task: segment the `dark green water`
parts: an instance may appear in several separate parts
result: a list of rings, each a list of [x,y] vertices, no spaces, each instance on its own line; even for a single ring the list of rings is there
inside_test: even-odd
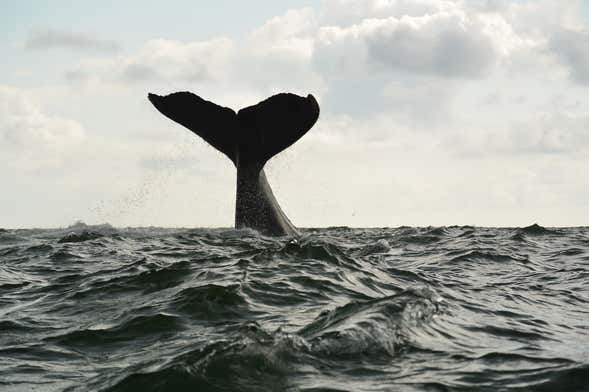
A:
[[[78,225],[64,230],[9,230],[0,234],[0,391],[525,391],[589,391],[589,228],[544,229],[538,226],[521,229],[491,229],[470,227],[306,230],[300,240],[266,238],[252,231],[223,230],[119,229]],[[100,234],[82,242],[59,242],[68,232],[90,230]]]

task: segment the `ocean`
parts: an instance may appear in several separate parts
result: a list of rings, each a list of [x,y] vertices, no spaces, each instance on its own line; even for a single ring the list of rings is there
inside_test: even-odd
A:
[[[249,230],[209,229],[115,228],[108,225],[89,226],[79,223],[65,229],[1,230],[0,240],[0,391],[508,391],[589,391],[589,228],[546,228],[536,225],[524,228],[431,227],[303,229],[301,238],[270,238]]]

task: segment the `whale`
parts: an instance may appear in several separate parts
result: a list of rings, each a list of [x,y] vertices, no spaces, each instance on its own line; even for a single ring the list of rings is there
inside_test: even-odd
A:
[[[281,208],[264,173],[264,166],[270,159],[296,142],[311,129],[319,118],[320,110],[317,100],[310,94],[305,97],[290,93],[282,93],[274,95],[254,105],[243,108],[237,111],[216,104],[188,91],[181,91],[162,96],[149,92],[148,98],[155,108],[165,116],[182,125],[203,139],[231,160],[236,168],[235,229],[249,228],[269,236],[299,236],[300,232],[292,223]]]

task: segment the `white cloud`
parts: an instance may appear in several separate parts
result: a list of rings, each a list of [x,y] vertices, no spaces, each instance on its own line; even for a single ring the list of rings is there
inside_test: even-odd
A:
[[[334,25],[321,27],[316,44],[320,63],[332,63],[326,68],[331,72],[337,72],[347,68],[358,69],[362,72],[370,72],[368,65],[385,72],[399,70],[409,73],[437,75],[443,77],[481,77],[490,68],[500,61],[508,61],[510,55],[522,50],[538,47],[541,43],[529,37],[518,35],[508,21],[500,14],[475,12],[458,2],[432,1],[421,2],[420,12],[405,13],[406,3],[397,1],[365,2],[373,5],[370,9],[378,9],[380,17],[366,17],[351,25],[345,26]],[[341,6],[347,5],[348,1],[339,1]]]
[[[252,32],[248,38],[248,49],[253,50],[265,49],[270,48],[298,52],[301,57],[310,58],[312,54],[313,38],[318,27],[318,22],[317,17],[312,8],[303,8],[288,11],[283,15],[272,18],[263,25]]]
[[[322,18],[326,25],[336,25],[345,26],[358,23],[359,21],[369,19],[380,19],[392,16],[400,16],[404,15],[412,17],[418,17],[426,15],[444,12],[451,12],[458,7],[455,1],[425,0],[323,0],[322,5]]]
[[[23,90],[8,86],[0,86],[0,127],[1,153],[6,159],[7,166],[21,170],[36,170],[42,168],[62,166],[64,162],[64,155],[79,145],[85,137],[85,132],[81,124],[73,120],[57,116],[46,114]]]
[[[78,69],[71,70],[68,74],[69,79],[88,83],[94,81],[100,82],[105,81],[112,83],[131,83],[153,79],[161,79],[167,81],[174,80],[187,82],[192,81],[213,80],[220,80],[227,74],[233,50],[233,44],[231,40],[224,38],[219,38],[208,41],[184,43],[177,41],[161,39],[155,39],[147,42],[135,53],[130,55],[87,60],[81,63]]]
[[[583,28],[586,24],[586,20],[583,20],[582,6],[583,0],[570,0],[566,1],[554,0],[528,0],[524,1],[498,0],[475,2],[465,2],[464,4],[475,12],[480,12],[500,15],[508,21],[518,35],[528,36],[540,40],[546,40],[554,31],[558,31],[562,29],[573,30],[578,30]]]
[[[251,105],[271,94],[286,90],[305,95],[312,91],[317,95],[325,90],[324,82],[318,74],[309,68],[310,56],[310,44],[302,39],[280,39],[280,34],[272,34],[274,40],[263,45],[259,41],[276,28],[263,27],[242,45],[227,38],[217,38],[206,41],[188,42],[159,39],[147,42],[134,53],[119,57],[87,60],[67,73],[67,79],[74,84],[96,91],[102,91],[109,88],[115,91],[124,88],[139,86],[147,90],[165,93],[177,90],[192,89],[209,99],[226,99],[219,104],[243,106]]]

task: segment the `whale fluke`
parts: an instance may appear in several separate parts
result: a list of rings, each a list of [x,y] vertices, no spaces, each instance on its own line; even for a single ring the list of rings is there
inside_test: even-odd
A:
[[[229,108],[220,106],[189,92],[177,92],[164,96],[149,93],[148,98],[161,113],[189,129],[228,157],[237,168],[237,187],[235,224],[236,228],[249,227],[267,234],[275,235],[296,234],[296,229],[282,211],[273,195],[262,168],[268,160],[294,143],[310,130],[317,120],[320,112],[319,106],[312,94],[304,97],[289,93],[277,94],[255,105],[244,108],[236,112]]]
[[[211,145],[226,155],[237,165],[238,154],[241,161],[256,162],[264,164],[273,156],[290,146],[305,134],[314,125],[319,115],[319,105],[312,95],[304,97],[288,93],[277,94],[255,105],[244,108],[237,113],[232,109],[215,104],[189,92],[177,92],[164,96],[149,93],[148,98],[162,114],[184,126],[201,137]]]

